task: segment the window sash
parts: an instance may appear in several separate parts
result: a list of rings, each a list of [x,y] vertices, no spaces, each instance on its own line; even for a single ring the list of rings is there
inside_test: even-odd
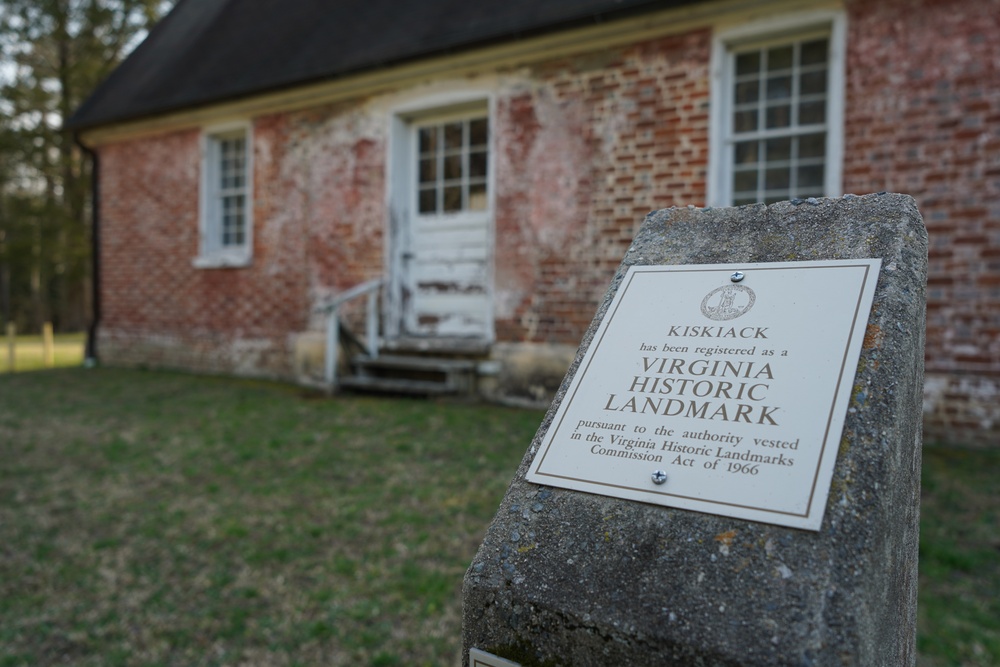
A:
[[[208,254],[244,249],[248,244],[248,230],[249,212],[247,208],[249,185],[249,162],[247,153],[248,135],[245,129],[208,136],[207,197],[209,202],[205,224],[205,248]]]
[[[486,212],[489,206],[489,120],[486,114],[440,119],[415,125],[413,134],[415,162],[414,176],[415,204],[414,208],[420,216],[434,216]]]
[[[770,203],[786,199],[822,196],[826,193],[830,163],[829,139],[831,115],[832,57],[830,32],[825,30],[797,34],[795,39],[784,38],[729,45],[726,51],[724,133],[725,184],[730,204],[738,205],[756,202]]]

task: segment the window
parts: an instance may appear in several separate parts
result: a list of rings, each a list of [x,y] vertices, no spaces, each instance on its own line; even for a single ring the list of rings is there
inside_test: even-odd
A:
[[[249,130],[245,125],[223,128],[205,134],[203,152],[201,218],[201,253],[195,264],[203,267],[226,266],[241,266],[249,263],[251,255],[251,168]]]
[[[479,117],[417,125],[417,210],[422,215],[486,210],[488,203],[487,189],[488,175],[488,142],[489,130],[487,117]]]
[[[720,205],[740,205],[758,202],[769,203],[790,199],[839,195],[842,110],[842,66],[832,21],[828,19],[824,24],[782,29],[780,37],[768,39],[746,34],[719,40],[716,58],[721,61],[721,76],[713,93],[721,103],[713,119],[715,133],[713,203]]]

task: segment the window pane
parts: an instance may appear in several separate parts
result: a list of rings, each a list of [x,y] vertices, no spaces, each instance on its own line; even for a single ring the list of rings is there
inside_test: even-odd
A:
[[[419,213],[433,213],[437,211],[437,188],[430,188],[428,189],[421,189],[419,193]]]
[[[485,146],[488,142],[488,123],[487,119],[483,118],[469,121],[469,144],[472,146]]]
[[[798,140],[799,144],[799,149],[798,154],[800,158],[808,158],[823,157],[825,154],[825,132],[800,136]]]
[[[433,183],[437,177],[437,159],[433,157],[431,158],[424,158],[419,161],[419,183]]]
[[[790,107],[787,105],[768,107],[766,114],[766,129],[772,129],[788,127],[790,124]]]
[[[800,94],[804,95],[825,94],[827,82],[827,74],[825,69],[818,71],[803,73],[800,77]]]
[[[801,52],[801,63],[803,66],[826,63],[828,55],[828,39],[821,39],[802,44]]]
[[[756,79],[747,81],[736,84],[735,100],[737,104],[756,102],[759,98],[759,81]]]
[[[771,72],[784,69],[791,69],[793,60],[793,45],[773,48],[768,50],[767,55],[767,70]]]
[[[486,152],[475,152],[469,154],[469,176],[473,178],[480,177],[484,177],[487,175],[488,161],[488,157]]]
[[[443,177],[446,179],[460,179],[463,173],[462,156],[461,154],[457,154],[453,155],[449,155],[444,158],[444,173]]]
[[[772,77],[767,80],[767,92],[766,96],[768,100],[788,99],[791,95],[791,77],[787,76],[780,77]]]
[[[470,184],[469,191],[469,202],[468,206],[469,210],[486,210],[487,206],[487,188],[485,183]]]
[[[803,166],[798,168],[797,176],[798,188],[821,188],[824,180],[824,165],[817,165],[815,166]]]
[[[444,124],[444,146],[445,150],[458,149],[462,148],[463,144],[463,130],[464,124],[460,122]]]
[[[740,192],[750,191],[755,192],[757,188],[757,171],[753,170],[745,170],[735,172],[734,185],[734,190]]]
[[[756,197],[748,197],[750,198],[743,197],[745,198],[738,198],[734,199],[733,206],[740,206],[753,204],[757,202]]]
[[[800,104],[799,109],[799,117],[798,121],[800,125],[817,124],[825,122],[825,117],[826,105],[825,101],[813,101]]]
[[[760,54],[757,50],[753,52],[740,54],[736,56],[736,75],[743,75],[757,73],[760,68]]]
[[[782,189],[788,189],[790,186],[790,169],[786,167],[782,168],[774,168],[766,170],[765,177],[765,189],[769,190]]]
[[[419,129],[419,151],[422,153],[429,153],[435,151],[437,148],[437,127],[427,127]]]
[[[754,131],[757,129],[757,111],[754,110],[736,112],[734,120],[734,131],[738,133]]]
[[[748,141],[735,144],[735,163],[738,165],[753,163],[757,162],[758,158],[758,141]]]
[[[453,212],[462,210],[462,186],[450,186],[444,188],[444,193],[443,210],[446,212]]]
[[[791,158],[791,137],[784,137],[768,140],[766,143],[766,158],[768,162],[785,161]]]

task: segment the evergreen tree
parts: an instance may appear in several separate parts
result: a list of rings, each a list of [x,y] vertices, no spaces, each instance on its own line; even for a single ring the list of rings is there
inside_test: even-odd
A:
[[[21,330],[39,330],[43,321],[52,321],[58,330],[79,330],[87,324],[90,307],[90,164],[71,133],[63,128],[63,122],[124,57],[168,6],[161,0],[0,0],[0,319],[12,318]]]

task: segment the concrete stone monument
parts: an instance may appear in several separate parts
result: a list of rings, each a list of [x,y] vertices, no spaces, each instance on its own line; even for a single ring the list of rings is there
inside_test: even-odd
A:
[[[465,664],[537,666],[648,665],[914,665],[927,236],[912,198],[883,194],[721,209],[669,209],[647,215],[583,341],[578,354],[506,494],[465,579],[463,637]]]

